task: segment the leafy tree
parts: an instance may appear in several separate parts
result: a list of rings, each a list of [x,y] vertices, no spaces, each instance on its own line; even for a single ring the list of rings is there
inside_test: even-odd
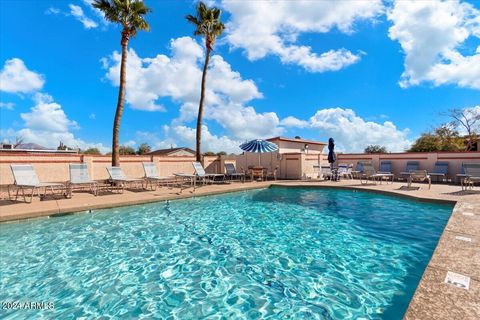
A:
[[[116,110],[113,127],[112,150],[112,166],[119,166],[119,140],[120,124],[124,106],[124,101],[126,81],[126,67],[128,48],[130,37],[135,37],[138,30],[149,30],[149,26],[144,17],[151,10],[146,6],[142,0],[94,0],[92,4],[93,7],[100,10],[104,13],[106,20],[116,23],[122,26],[121,39],[122,54],[120,72],[120,84]]]
[[[411,147],[409,151],[412,152],[424,152],[447,151],[462,151],[466,149],[463,143],[463,139],[459,136],[458,132],[449,125],[444,124],[439,127],[428,133],[423,133],[414,143]]]
[[[66,145],[62,143],[64,142],[60,141],[59,146],[58,145],[57,150],[63,151],[71,149]]]
[[[445,114],[452,119],[449,124],[454,128],[460,128],[464,129],[467,134],[466,139],[467,144],[466,147],[466,151],[470,151],[475,150],[477,142],[479,138],[480,124],[480,106],[464,109],[451,109]]]
[[[134,148],[130,146],[125,146],[123,145],[119,147],[119,154],[122,155],[135,155],[136,153]]]
[[[87,149],[82,152],[83,154],[100,155],[101,153],[99,149],[97,148],[89,148]]]
[[[438,151],[438,137],[431,133],[423,133],[412,145],[408,151],[411,152],[429,152]]]
[[[203,156],[215,156],[216,154],[215,153],[211,151],[206,151],[208,152],[203,153]]]
[[[224,151],[219,151],[221,152],[217,152],[216,155],[219,156],[224,156],[228,154]]]
[[[196,9],[196,16],[190,15],[186,16],[187,21],[195,25],[194,35],[204,36],[205,38],[206,53],[201,82],[201,92],[198,113],[196,131],[196,160],[201,162],[201,137],[202,123],[204,104],[206,80],[208,66],[213,45],[217,37],[220,36],[224,29],[224,25],[220,20],[221,10],[215,7],[209,8],[202,2],[199,2]]]
[[[369,145],[364,149],[364,153],[386,153],[387,151],[386,147],[378,145]]]
[[[138,148],[136,153],[139,155],[142,155],[150,152],[151,151],[151,147],[146,143],[142,143]]]
[[[465,151],[465,146],[463,140],[459,135],[458,131],[452,128],[451,124],[444,124],[434,130],[434,134],[438,140],[438,147],[439,151]]]

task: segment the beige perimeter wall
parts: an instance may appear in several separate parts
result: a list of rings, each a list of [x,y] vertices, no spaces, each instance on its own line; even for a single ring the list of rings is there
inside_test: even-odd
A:
[[[95,180],[108,179],[108,174],[105,168],[111,165],[111,156],[89,155],[77,155],[21,153],[2,152],[0,155],[0,185],[10,184],[13,183],[13,178],[9,164],[32,164],[40,180],[46,182],[65,182],[69,180],[69,163],[87,163],[91,178]],[[157,169],[160,176],[170,176],[174,173],[193,173],[193,169],[192,162],[196,159],[191,156],[133,156],[120,156],[121,166],[127,176],[133,178],[143,178],[144,172],[142,162],[153,162],[157,165]]]
[[[347,163],[356,165],[358,161],[372,161],[375,169],[379,170],[381,161],[392,161],[392,170],[395,175],[399,175],[401,171],[405,171],[407,162],[410,161],[418,161],[420,169],[433,172],[435,165],[437,161],[448,163],[448,177],[454,181],[455,181],[455,175],[461,172],[462,163],[480,163],[480,152],[445,152],[415,153],[399,153],[377,154],[337,154],[337,163]]]
[[[87,163],[92,179],[99,180],[108,178],[106,167],[111,164],[110,156],[102,156],[67,154],[42,154],[11,152],[0,152],[0,185],[13,184],[13,178],[10,168],[11,163],[27,163],[33,165],[41,181],[56,182],[64,182],[69,180],[68,163]],[[238,171],[247,170],[249,166],[261,166],[270,170],[277,168],[277,177],[281,179],[300,179],[317,178],[318,170],[313,166],[328,165],[326,154],[284,153],[272,152],[274,153],[256,154],[248,153],[241,155],[215,157],[204,157],[204,167],[208,173],[224,173],[224,163],[228,162],[236,165]],[[480,163],[480,152],[437,152],[433,153],[399,153],[377,154],[337,154],[337,164],[342,163],[356,165],[358,161],[371,161],[378,171],[381,161],[388,160],[392,162],[393,173],[397,175],[405,169],[408,160],[419,161],[420,168],[432,172],[436,161],[449,162],[449,178],[455,181],[455,175],[461,172],[462,163]],[[174,173],[193,173],[192,162],[196,159],[192,156],[121,156],[121,166],[128,177],[139,178],[144,176],[142,162],[154,162],[157,166],[158,171],[161,176],[170,176]]]

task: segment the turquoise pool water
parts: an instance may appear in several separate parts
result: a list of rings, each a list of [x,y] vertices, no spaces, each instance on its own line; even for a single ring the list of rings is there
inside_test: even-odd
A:
[[[383,195],[345,190],[273,187],[266,189],[176,201],[120,208],[47,219],[40,219],[17,223],[0,224],[0,302],[18,301],[23,304],[15,309],[0,310],[0,319],[40,318],[73,319],[79,317],[104,318],[227,319],[401,319],[452,210],[452,206],[417,202]],[[43,302],[42,310],[24,309],[24,302]]]

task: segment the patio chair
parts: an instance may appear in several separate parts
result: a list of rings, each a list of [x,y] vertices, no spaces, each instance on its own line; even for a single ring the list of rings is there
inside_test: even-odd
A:
[[[264,169],[264,177],[265,181],[268,181],[269,178],[275,180],[277,180],[277,176],[278,166],[272,170]]]
[[[243,182],[245,182],[245,173],[243,172],[237,172],[234,164],[232,163],[224,163],[224,165],[226,173],[226,177],[231,179],[232,181],[234,178],[238,178]]]
[[[358,161],[355,166],[355,170],[352,171],[353,178],[360,178],[360,176],[363,171],[363,161]]]
[[[405,171],[404,171],[399,174],[403,177],[407,176],[405,177],[409,178],[408,177],[412,171],[419,170],[419,162],[417,161],[407,161],[406,167]]]
[[[151,162],[142,162],[143,166],[145,175],[144,177],[145,181],[145,187],[147,188],[149,183],[150,185],[151,190],[156,190],[157,185],[159,185],[163,182],[165,182],[167,186],[174,178],[175,177],[163,177],[159,175],[155,163]]]
[[[118,186],[123,193],[124,190],[126,186],[131,187],[133,186],[138,188],[139,183],[140,184],[142,189],[143,189],[143,185],[144,179],[134,178],[128,178],[120,167],[113,166],[111,167],[107,167],[106,169],[110,177],[109,180],[112,184],[114,184]]]
[[[338,176],[346,178],[353,179],[352,171],[353,167],[353,164],[347,165],[349,164],[339,164],[338,169]]]
[[[441,177],[442,179],[447,179],[448,171],[448,166],[449,166],[448,162],[443,162],[437,161],[439,162],[436,162],[434,167],[433,172],[429,172],[429,176],[430,174],[431,178],[436,177],[437,183]]]
[[[8,186],[8,191],[9,199],[11,199],[10,190],[11,187],[16,188],[15,202],[17,199],[20,191],[21,191],[25,202],[28,202],[25,194],[25,190],[31,189],[30,201],[29,202],[30,204],[32,202],[35,191],[42,201],[47,194],[47,190],[50,190],[53,196],[55,193],[55,189],[60,189],[64,191],[63,195],[66,195],[65,185],[61,183],[47,182],[40,182],[36,173],[32,165],[26,164],[12,164],[10,165],[14,179],[14,184]],[[44,187],[44,193],[40,195],[40,189]]]
[[[74,187],[89,187],[90,191],[97,197],[98,189],[97,182],[90,179],[90,177],[87,164],[82,163],[80,164],[69,164],[70,179],[67,183],[67,193],[69,197],[72,197],[72,192]]]
[[[182,187],[185,183],[188,185],[192,186],[194,191],[196,188],[196,184],[197,176],[196,174],[180,173],[174,173],[175,181],[176,184],[179,185],[181,191],[183,190]],[[180,182],[179,184],[177,179],[180,179],[181,183]]]
[[[381,160],[380,165],[379,173],[387,173],[391,174],[392,172],[392,162],[390,161],[382,161]]]
[[[455,182],[462,185],[463,184],[463,180],[468,176],[465,174],[464,163],[462,163],[461,168],[461,172],[458,174],[456,174],[456,180]]]
[[[200,162],[193,162],[192,164],[195,171],[196,176],[203,180],[204,183],[208,182],[209,180],[212,184],[215,180],[215,178],[221,178],[222,181],[224,181],[226,175],[222,174],[210,173],[206,173],[205,170]]]
[[[427,170],[414,170],[409,173],[409,177],[407,178],[408,186],[406,187],[410,188],[412,183],[415,182],[421,182],[428,181],[429,185],[429,190],[431,187],[431,179],[428,173],[427,174]]]
[[[330,166],[327,166],[323,165],[322,164],[320,174],[321,172],[321,177],[325,180],[330,179],[330,181],[333,177],[333,173]]]
[[[462,190],[467,190],[467,188],[473,189],[474,184],[476,183],[480,183],[480,163],[465,163],[464,166],[465,173],[466,177],[462,180]]]
[[[375,183],[378,181],[381,182],[384,180],[391,179],[392,184],[393,183],[394,177],[394,175],[390,173],[380,173],[375,170],[372,163],[370,162],[363,162],[362,164],[363,168],[363,172],[360,175],[360,181],[363,185],[363,179],[365,179],[365,184],[367,184],[369,179]]]

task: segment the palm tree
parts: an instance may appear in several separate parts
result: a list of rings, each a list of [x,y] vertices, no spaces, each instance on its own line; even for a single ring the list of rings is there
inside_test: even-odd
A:
[[[196,160],[201,162],[201,136],[203,112],[206,78],[208,66],[213,45],[216,39],[224,31],[224,25],[220,20],[221,10],[215,7],[209,9],[203,2],[199,2],[196,9],[196,16],[188,15],[186,17],[187,21],[195,25],[194,35],[205,36],[206,55],[203,70],[201,86],[201,92],[198,112],[196,132]]]
[[[142,0],[94,0],[92,4],[93,7],[102,11],[105,15],[105,19],[114,23],[118,23],[122,26],[121,39],[122,53],[120,75],[120,84],[116,110],[113,127],[112,150],[112,166],[119,166],[119,138],[120,124],[123,111],[126,80],[126,66],[128,50],[128,44],[130,37],[135,37],[137,30],[142,30],[149,31],[149,26],[144,17],[147,13],[151,11],[148,7],[146,7]]]

